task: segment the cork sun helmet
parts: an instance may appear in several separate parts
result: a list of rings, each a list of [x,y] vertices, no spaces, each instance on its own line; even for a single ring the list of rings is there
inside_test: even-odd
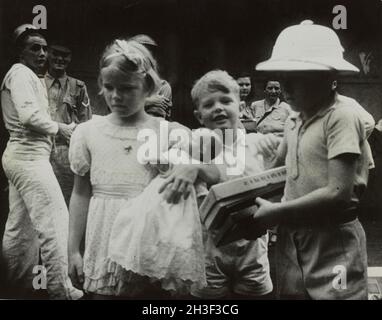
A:
[[[336,33],[330,28],[320,25],[316,25],[310,20],[305,20],[298,25],[294,25],[286,28],[279,35],[273,48],[271,58],[256,65],[256,71],[273,71],[277,72],[292,71],[336,71],[340,73],[349,73],[359,72],[358,68],[346,61],[343,57],[344,50]]]

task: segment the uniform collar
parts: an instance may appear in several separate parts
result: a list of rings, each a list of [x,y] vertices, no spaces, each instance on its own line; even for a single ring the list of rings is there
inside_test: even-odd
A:
[[[46,73],[47,87],[50,88],[52,86],[55,80],[58,80],[61,86],[61,88],[64,88],[67,80],[68,78],[67,74],[65,72],[64,75],[62,77],[56,78],[55,78],[49,74],[49,72]]]

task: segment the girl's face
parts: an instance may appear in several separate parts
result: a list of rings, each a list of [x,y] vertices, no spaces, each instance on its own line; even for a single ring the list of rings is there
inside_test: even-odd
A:
[[[145,84],[145,81],[141,75],[133,72],[127,73],[121,71],[113,65],[111,65],[101,70],[101,76],[103,93],[107,104],[112,112],[121,117],[129,117],[135,115],[140,112],[144,112],[145,99],[147,98],[149,94]]]

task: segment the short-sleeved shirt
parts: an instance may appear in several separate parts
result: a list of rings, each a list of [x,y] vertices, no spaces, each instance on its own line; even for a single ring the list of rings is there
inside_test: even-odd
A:
[[[220,176],[225,177],[229,180],[245,176],[254,175],[260,173],[264,170],[263,158],[262,155],[258,154],[257,147],[257,142],[262,134],[253,133],[245,134],[244,131],[239,129],[236,142],[231,146],[226,144],[224,147],[224,152],[218,155],[215,160],[215,164],[225,164],[222,166],[218,166],[220,170],[227,170]],[[243,132],[240,135],[239,132]]]
[[[284,197],[286,201],[292,200],[303,196],[317,189],[327,186],[328,182],[328,161],[342,154],[357,154],[356,174],[354,182],[354,187],[351,199],[353,205],[358,203],[367,183],[369,166],[372,160],[368,151],[367,136],[364,123],[358,112],[360,107],[355,100],[336,94],[334,103],[330,107],[322,109],[315,115],[304,123],[299,113],[293,113],[285,125],[285,135],[287,146],[286,166],[288,171]]]
[[[272,289],[272,282],[270,276],[270,272],[267,247],[268,239],[267,235],[263,235],[256,240],[239,240],[217,248],[209,236],[206,240],[206,271],[208,284],[207,288],[199,290],[194,290],[193,294],[199,297],[218,298],[222,297],[227,291],[228,287],[236,293],[244,295],[261,295],[269,293]],[[227,166],[233,169],[239,169],[222,174],[230,180],[237,178],[261,173],[264,170],[262,157],[258,155],[257,146],[257,142],[261,134],[253,133],[251,134],[238,134],[236,142],[231,146],[225,145],[224,155],[220,154],[216,159],[217,163],[225,162]],[[243,147],[244,153],[237,152],[237,146]],[[219,170],[223,170],[225,166],[218,166]],[[223,161],[221,157],[225,157]]]
[[[257,124],[257,131],[264,134],[269,133],[273,133],[279,136],[283,136],[283,129],[286,121],[291,112],[291,108],[287,103],[283,102],[278,99],[273,105],[269,106],[265,99],[263,100],[253,102],[251,108],[255,110],[255,114],[254,118]],[[279,127],[281,129],[275,129]]]
[[[25,160],[30,160],[49,157],[52,146],[52,136],[56,135],[58,131],[58,124],[51,119],[49,112],[49,108],[46,88],[43,80],[39,78],[30,68],[20,63],[16,63],[11,68],[6,75],[1,86],[1,102],[3,115],[5,126],[10,134],[10,142],[6,150]]]
[[[65,74],[61,77],[56,79],[47,72],[44,77],[48,93],[49,106],[52,114],[52,118],[56,121],[68,124],[72,122],[80,123],[89,120],[92,115],[89,98],[87,92],[86,86],[84,82],[69,76]]]

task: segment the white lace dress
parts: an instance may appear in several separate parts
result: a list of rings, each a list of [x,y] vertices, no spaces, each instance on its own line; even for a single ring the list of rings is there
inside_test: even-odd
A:
[[[121,285],[114,265],[107,261],[110,232],[116,216],[126,200],[139,195],[142,191],[158,173],[156,169],[150,165],[143,165],[137,161],[137,150],[142,142],[137,141],[137,133],[140,128],[134,127],[124,127],[112,124],[107,117],[98,117],[78,126],[72,136],[69,155],[72,171],[78,175],[83,176],[90,171],[90,177],[93,193],[90,201],[88,213],[85,240],[84,267],[85,280],[84,290],[95,293],[109,295],[116,295]],[[153,118],[146,125],[156,131],[159,127],[159,121]]]
[[[83,176],[90,171],[90,179],[93,193],[89,206],[85,238],[84,271],[85,278],[84,285],[84,291],[106,295],[134,295],[137,289],[146,287],[142,282],[142,277],[133,275],[128,272],[119,265],[109,259],[109,248],[114,246],[109,242],[112,228],[120,209],[128,207],[128,200],[138,196],[158,174],[158,170],[153,165],[138,163],[137,156],[138,149],[145,142],[137,141],[137,135],[140,129],[150,129],[159,134],[161,120],[153,117],[140,128],[134,127],[124,127],[112,124],[106,116],[96,118],[79,125],[74,132],[71,140],[69,155],[72,171],[78,175]],[[169,129],[182,127],[175,123],[169,123]],[[142,221],[138,218],[134,221],[142,226]],[[136,239],[134,246],[140,246],[140,241]],[[150,201],[146,194],[144,201]],[[201,274],[204,278],[204,266]],[[123,228],[119,231],[124,232]]]
[[[197,195],[201,195],[206,188],[200,183],[196,183],[196,190],[192,187],[190,195],[187,199],[181,198],[177,204],[169,204],[158,191],[166,179],[161,175],[157,175],[139,196],[128,201],[116,217],[110,237],[109,255],[111,260],[122,266],[126,273],[134,276],[146,277],[151,283],[157,283],[159,287],[175,295],[184,295],[190,293],[191,285],[201,288],[207,285],[205,271],[204,251],[202,233],[202,229],[197,202]]]

